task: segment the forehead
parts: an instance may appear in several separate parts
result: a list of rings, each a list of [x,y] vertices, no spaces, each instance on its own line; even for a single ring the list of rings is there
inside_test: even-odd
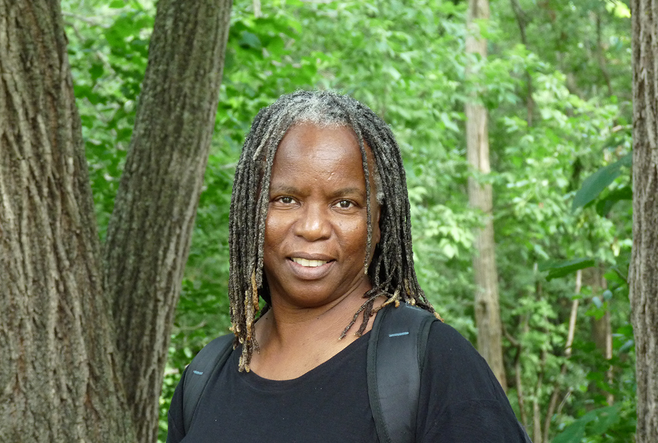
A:
[[[293,156],[316,156],[327,157],[336,156],[340,154],[344,155],[349,153],[354,154],[361,158],[359,142],[355,133],[350,127],[346,126],[322,125],[317,125],[313,123],[299,123],[292,126],[286,133],[280,143],[275,158],[279,158]]]
[[[363,164],[359,142],[356,134],[350,126],[342,125],[326,125],[309,122],[303,122],[292,125],[281,140],[275,154],[275,159],[296,155],[301,156],[329,156],[340,153],[345,149],[357,154],[359,164]],[[363,139],[363,145],[369,170],[377,174],[378,167],[372,150],[367,142]]]
[[[361,152],[356,134],[349,126],[320,126],[309,123],[300,123],[290,128],[281,141],[275,155],[272,173],[272,184],[303,178],[320,186],[326,186],[338,182],[348,180],[364,181]]]

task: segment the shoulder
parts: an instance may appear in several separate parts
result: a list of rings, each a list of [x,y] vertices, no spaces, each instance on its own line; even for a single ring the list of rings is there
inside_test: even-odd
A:
[[[418,435],[424,437],[418,441],[474,442],[525,442],[525,434],[518,422],[505,394],[486,362],[468,340],[452,327],[438,321],[431,324],[422,376],[423,382],[420,400]]]
[[[467,375],[472,372],[481,372],[487,375],[490,371],[486,362],[472,345],[459,332],[449,325],[437,320],[433,314],[425,310],[402,303],[400,307],[387,309],[381,323],[384,334],[401,330],[412,330],[416,328],[419,339],[423,341],[426,336],[425,365],[430,364],[430,369],[439,371],[458,370],[458,375]],[[466,369],[466,374],[462,371]]]
[[[424,375],[429,377],[434,385],[438,384],[447,397],[453,399],[477,399],[502,401],[508,403],[505,395],[487,363],[470,342],[451,326],[441,322],[437,321],[432,324],[429,335],[425,360],[423,369]]]
[[[486,362],[468,340],[452,327],[440,321],[430,312],[407,304],[402,304],[397,308],[389,307],[381,313],[383,317],[380,322],[373,327],[378,338],[396,337],[396,342],[402,336],[411,333],[410,337],[417,337],[420,354],[425,356],[421,363],[424,374],[427,370],[442,377],[447,376],[451,378],[476,376],[488,380],[490,375],[495,380]]]
[[[436,361],[440,355],[440,362],[452,365],[474,367],[478,369],[488,369],[488,365],[471,343],[465,338],[455,329],[451,326],[439,321],[432,323],[428,339],[428,356],[435,357]]]

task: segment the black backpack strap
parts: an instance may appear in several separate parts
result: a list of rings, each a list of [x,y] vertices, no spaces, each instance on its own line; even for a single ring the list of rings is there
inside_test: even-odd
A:
[[[202,349],[187,367],[183,387],[183,404],[184,432],[186,435],[191,426],[195,411],[201,396],[212,374],[216,370],[221,369],[231,354],[234,335],[230,334],[216,338]]]
[[[435,318],[432,314],[422,309],[402,303],[398,308],[389,306],[379,311],[375,319],[369,341],[367,355],[367,375],[369,399],[380,443],[413,443],[415,439],[415,429],[420,387],[421,372],[424,361],[430,327]]]

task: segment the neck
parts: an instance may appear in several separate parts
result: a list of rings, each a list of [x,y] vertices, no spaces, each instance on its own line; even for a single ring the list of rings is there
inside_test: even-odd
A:
[[[357,339],[356,333],[361,323],[360,317],[344,338],[339,340],[340,335],[366,300],[362,296],[365,291],[351,294],[321,307],[307,308],[292,307],[273,299],[272,309],[256,323],[256,335],[259,345],[259,351],[254,354],[250,368],[262,377],[281,380],[298,377],[328,360]],[[365,333],[370,330],[374,317],[370,317]],[[383,297],[375,301],[376,306],[384,302]]]
[[[272,341],[283,347],[295,346],[307,341],[314,343],[330,341],[337,342],[342,332],[352,319],[354,315],[366,300],[362,296],[365,290],[352,293],[325,305],[314,307],[299,307],[291,305],[273,298],[272,308],[263,318],[258,321],[256,328],[256,336],[261,346],[265,346]],[[349,338],[358,328],[351,330],[347,333]]]

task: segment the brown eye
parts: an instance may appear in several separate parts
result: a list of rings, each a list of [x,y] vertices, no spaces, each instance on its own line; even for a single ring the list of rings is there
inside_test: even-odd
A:
[[[283,196],[276,199],[276,201],[277,201],[284,204],[290,204],[294,203],[294,199],[291,197],[287,196]]]
[[[348,200],[342,200],[338,202],[337,205],[340,209],[349,209],[353,207],[354,205],[354,203]]]

